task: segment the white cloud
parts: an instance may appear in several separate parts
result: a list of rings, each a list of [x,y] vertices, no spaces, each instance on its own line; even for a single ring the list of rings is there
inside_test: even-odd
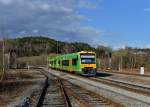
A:
[[[45,10],[49,10],[50,9],[50,5],[46,4],[43,4],[39,7],[41,7],[41,9]]]
[[[31,32],[36,33],[40,32],[36,29],[35,29]]]
[[[113,48],[114,50],[125,49],[125,47],[128,45],[121,44],[117,46],[114,46]]]
[[[146,48],[150,49],[150,44],[145,46],[143,47]]]
[[[92,0],[78,0],[79,2],[78,7],[81,8],[91,9],[95,9],[99,8],[102,1],[103,0],[96,0],[96,3],[93,3]]]
[[[84,0],[80,0],[79,2],[79,6],[78,4],[79,8],[81,8],[94,9],[97,7],[96,5],[91,3],[90,1]]]
[[[150,12],[150,8],[145,8],[144,11],[149,12]]]
[[[26,31],[22,30],[24,31],[20,31],[19,34],[22,35],[26,34]]]
[[[98,37],[101,33],[101,31],[97,29],[90,26],[83,26],[80,24],[84,21],[87,21],[88,18],[79,13],[79,10],[82,8],[88,9],[92,9],[98,4],[94,4],[92,1],[88,0],[63,0],[63,3],[62,0],[0,0],[0,27],[4,26],[7,31],[7,29],[11,30],[11,34],[9,35],[30,35],[34,34],[45,35],[50,35],[54,37],[52,38],[56,38],[62,40],[65,38],[69,38],[69,40],[74,41],[82,41],[90,43],[93,43],[93,37]],[[79,7],[80,4],[80,9]]]
[[[0,0],[0,2],[6,5],[10,4],[14,1],[12,0]]]

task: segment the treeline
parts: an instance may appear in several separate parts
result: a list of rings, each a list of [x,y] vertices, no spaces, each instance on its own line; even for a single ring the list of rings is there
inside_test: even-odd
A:
[[[56,41],[56,40],[45,37],[24,37],[22,38],[10,39],[5,42],[6,50],[8,52],[15,52],[17,56],[17,57],[32,56],[38,56],[42,54],[48,54],[53,53],[62,54],[76,52],[84,50],[85,50],[89,51],[87,50],[93,51],[96,49],[92,47],[88,44],[79,42],[69,43],[60,41]]]
[[[56,41],[56,40],[46,37],[38,36],[40,37],[26,37],[11,39],[6,39],[5,42],[5,55],[7,58],[8,60],[8,56],[10,57],[9,62],[10,67],[15,61],[16,63],[16,59],[24,57],[24,60],[26,56],[27,57],[38,56],[52,54],[63,54],[76,52],[83,51],[93,51],[97,53],[97,64],[99,68],[104,69],[112,69],[116,70],[125,69],[136,69],[140,67],[140,66],[144,66],[148,69],[150,69],[150,49],[142,49],[138,48],[126,47],[125,49],[113,50],[109,47],[105,46],[101,46],[93,47],[86,43],[78,42],[72,42],[74,43],[68,42]],[[2,61],[2,41],[0,41],[0,64]]]
[[[7,67],[11,67],[9,68],[15,67],[19,67],[23,65],[28,65],[29,61],[31,63],[30,59],[33,59],[30,57],[37,56],[41,56],[46,55],[44,56],[51,54],[63,54],[75,52],[86,50],[87,51],[95,51],[95,48],[91,47],[89,44],[80,42],[75,42],[71,43],[67,42],[57,41],[53,39],[46,37],[38,36],[40,37],[26,37],[11,39],[5,38],[5,64],[6,62],[5,66],[8,65]],[[31,58],[26,62],[25,62],[26,60],[23,61],[19,60],[19,63],[17,62],[18,60],[16,60],[21,58],[24,57],[23,59],[26,59],[25,57],[26,57]],[[0,41],[0,52],[2,55],[2,49],[3,41]],[[0,56],[0,65],[2,65],[2,56]],[[44,61],[40,61],[41,63]],[[45,60],[47,59],[42,59]],[[43,65],[42,63],[41,65]]]
[[[125,49],[121,49],[113,51],[111,51],[111,56],[106,50],[103,54],[103,56],[101,53],[100,59],[101,65],[100,63],[100,68],[102,69],[106,69],[119,70],[121,72],[125,70],[132,71],[130,72],[135,71],[139,71],[140,67],[145,67],[145,70],[149,72],[150,72],[150,49],[144,49],[136,48],[126,47]]]

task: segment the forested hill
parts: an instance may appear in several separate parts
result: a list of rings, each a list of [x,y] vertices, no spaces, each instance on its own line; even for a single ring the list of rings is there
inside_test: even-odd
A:
[[[5,40],[5,53],[15,53],[17,57],[30,56],[38,56],[42,54],[46,54],[55,53],[62,54],[75,52],[84,51],[94,51],[96,52],[98,57],[108,57],[109,52],[112,51],[113,53],[117,53],[119,52],[121,54],[129,53],[134,54],[148,54],[150,53],[150,49],[142,49],[138,48],[126,47],[126,48],[122,50],[113,51],[110,47],[102,46],[98,46],[95,48],[86,43],[80,42],[75,42],[69,43],[71,42],[65,42],[59,41],[46,37],[40,36],[36,36],[38,37],[24,37],[20,38],[10,39]],[[0,41],[0,49],[2,49],[2,41]]]
[[[71,43],[67,42],[57,41],[53,39],[46,37],[24,37],[20,38],[10,39],[5,42],[6,50],[10,52],[14,52],[16,53],[18,57],[27,56],[35,56],[43,54],[57,53],[61,54],[66,53],[78,52],[79,51],[86,50],[95,51],[95,48],[91,47],[90,45],[86,43],[78,42]]]
[[[138,48],[126,47],[125,49],[113,50],[111,48],[104,46],[98,46],[95,48],[86,43],[78,42],[70,43],[59,41],[46,37],[21,37],[23,38],[9,39],[5,40],[5,56],[8,56],[9,53],[11,58],[10,62],[14,63],[16,59],[20,57],[24,58],[32,58],[28,56],[47,56],[41,54],[52,54],[50,53],[57,54],[55,53],[62,54],[75,52],[84,51],[82,50],[91,51],[95,51],[97,54],[97,59],[100,59],[100,65],[102,69],[105,69],[109,67],[109,60],[108,60],[111,55],[112,59],[112,68],[114,69],[118,69],[119,65],[122,64],[121,66],[124,68],[138,68],[142,65],[143,65],[149,69],[150,65],[150,49],[144,49]],[[2,65],[2,42],[0,39],[0,65]],[[22,62],[25,63],[22,65],[26,65],[26,62]],[[42,60],[38,61],[39,62]]]

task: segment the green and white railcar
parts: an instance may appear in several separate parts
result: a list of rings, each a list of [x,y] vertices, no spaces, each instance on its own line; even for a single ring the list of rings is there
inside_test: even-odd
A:
[[[54,57],[50,57],[50,55],[48,59],[49,61],[49,67],[54,69],[63,70],[70,72],[74,72],[82,75],[96,75],[96,56],[95,52],[82,51],[80,52],[74,53],[61,55]]]

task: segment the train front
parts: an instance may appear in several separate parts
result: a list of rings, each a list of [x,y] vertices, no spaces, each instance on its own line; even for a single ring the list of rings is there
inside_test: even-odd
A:
[[[87,76],[92,76],[96,75],[96,56],[95,52],[80,52],[81,65],[82,75]]]

